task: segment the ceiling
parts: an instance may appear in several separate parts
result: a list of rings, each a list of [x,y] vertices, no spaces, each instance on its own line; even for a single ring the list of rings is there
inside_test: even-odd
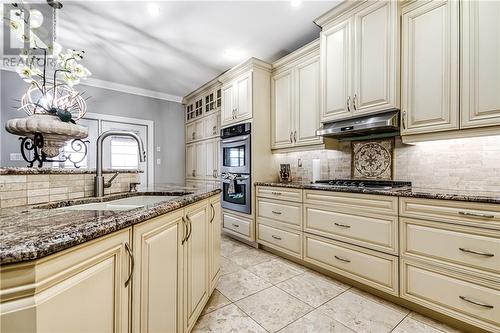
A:
[[[294,7],[287,1],[165,1],[161,2],[133,1],[63,1],[64,7],[59,13],[57,39],[65,48],[85,49],[86,56],[83,62],[93,73],[92,78],[176,96],[184,96],[238,63],[252,56],[271,62],[289,53],[319,36],[319,28],[311,21],[339,3],[339,1],[305,1]]]

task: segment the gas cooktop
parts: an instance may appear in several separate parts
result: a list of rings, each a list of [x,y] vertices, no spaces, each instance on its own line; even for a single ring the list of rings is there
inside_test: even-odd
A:
[[[346,179],[335,179],[333,180],[320,180],[315,182],[315,184],[327,186],[347,188],[364,188],[368,189],[389,190],[403,190],[411,188],[411,182],[403,181],[396,181],[374,180],[368,180]]]

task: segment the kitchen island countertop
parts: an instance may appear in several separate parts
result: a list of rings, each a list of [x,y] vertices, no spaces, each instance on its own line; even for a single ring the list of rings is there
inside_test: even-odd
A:
[[[141,189],[135,193],[125,193],[110,195],[100,198],[89,198],[63,201],[58,203],[2,209],[0,211],[0,265],[15,263],[38,259],[128,227],[147,220],[178,209],[220,193],[220,189],[200,187],[195,188],[176,185],[165,184]],[[77,204],[101,202],[141,195],[168,195],[174,195],[169,199],[162,202],[124,211],[98,210],[74,210],[54,209],[66,206]]]

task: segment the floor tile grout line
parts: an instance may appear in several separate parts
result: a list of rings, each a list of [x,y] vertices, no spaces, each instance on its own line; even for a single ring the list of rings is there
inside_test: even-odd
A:
[[[270,333],[270,331],[266,329],[263,325],[249,314],[242,309],[242,308],[238,306],[238,303],[237,305],[235,301],[233,304],[244,313],[251,319],[259,325],[259,327],[262,327],[266,332]]]
[[[409,316],[410,312],[404,316],[389,332],[390,333],[394,331],[405,319]]]

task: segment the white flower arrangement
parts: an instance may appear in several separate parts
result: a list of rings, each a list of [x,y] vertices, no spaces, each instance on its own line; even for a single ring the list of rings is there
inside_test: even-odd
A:
[[[85,52],[80,50],[68,49],[64,52],[62,46],[55,42],[51,45],[47,46],[37,38],[29,28],[27,36],[24,27],[27,23],[22,13],[28,10],[18,4],[14,4],[15,9],[11,18],[3,18],[9,21],[10,28],[21,42],[34,46],[28,49],[23,49],[20,55],[22,62],[16,70],[22,80],[30,84],[28,91],[21,99],[22,106],[18,109],[25,111],[28,115],[37,114],[51,114],[57,116],[64,122],[74,122],[82,117],[86,111],[85,99],[72,87],[79,84],[81,80],[91,76],[91,72],[79,62],[83,60]],[[48,63],[47,58],[51,56],[55,60],[54,65],[51,69],[51,78],[48,72]],[[41,50],[44,55],[39,55]]]

